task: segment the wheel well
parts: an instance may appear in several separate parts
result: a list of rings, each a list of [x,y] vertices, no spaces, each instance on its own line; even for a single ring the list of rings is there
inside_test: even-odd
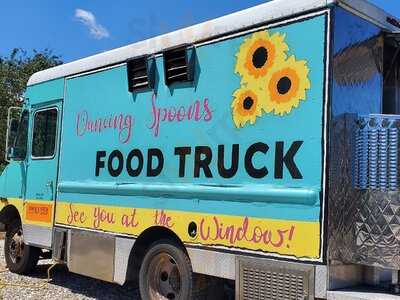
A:
[[[127,280],[130,281],[137,282],[140,266],[146,252],[150,245],[156,241],[163,239],[169,239],[174,241],[179,244],[186,253],[187,253],[186,249],[183,243],[177,235],[171,230],[165,227],[158,226],[154,226],[145,230],[137,239],[130,254],[128,265],[127,276]]]
[[[2,223],[6,225],[7,226],[12,222],[17,219],[18,220],[21,222],[21,218],[19,213],[16,207],[12,205],[8,205],[1,210],[0,215],[0,223]]]

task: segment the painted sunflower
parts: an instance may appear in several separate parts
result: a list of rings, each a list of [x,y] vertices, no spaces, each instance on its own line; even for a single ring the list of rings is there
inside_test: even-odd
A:
[[[261,90],[257,88],[252,87],[248,87],[242,86],[241,88],[235,91],[233,95],[234,99],[231,105],[232,109],[233,120],[237,128],[244,127],[248,121],[251,124],[255,124],[256,118],[262,116],[262,103],[260,95],[261,95]]]
[[[283,34],[276,33],[271,36],[268,31],[263,31],[252,34],[252,36],[246,39],[240,47],[239,51],[237,54],[237,62],[235,72],[242,76],[242,82],[251,82],[255,79],[266,76],[269,71],[275,66],[284,62],[287,57],[286,53],[289,49],[288,45],[285,42],[285,35]]]
[[[264,88],[267,95],[262,96],[263,101],[267,101],[263,105],[265,111],[269,113],[273,111],[275,115],[280,115],[289,114],[293,108],[297,108],[302,100],[306,101],[306,91],[311,88],[311,83],[308,77],[309,73],[309,69],[306,61],[296,61],[295,56],[290,56],[287,61],[274,68],[269,77]]]

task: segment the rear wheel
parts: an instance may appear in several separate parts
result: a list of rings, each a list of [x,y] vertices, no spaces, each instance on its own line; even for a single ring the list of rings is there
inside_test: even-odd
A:
[[[192,300],[193,274],[191,264],[187,255],[178,244],[170,240],[162,240],[152,244],[145,255],[139,273],[139,281],[140,293],[143,300],[162,300],[166,299],[181,300]]]
[[[4,249],[5,253],[5,258],[7,266],[11,272],[21,274],[26,274],[30,272],[37,264],[39,257],[40,253],[40,249],[30,246],[26,245],[24,242],[23,232],[21,223],[19,221],[15,221],[8,226],[7,227]]]

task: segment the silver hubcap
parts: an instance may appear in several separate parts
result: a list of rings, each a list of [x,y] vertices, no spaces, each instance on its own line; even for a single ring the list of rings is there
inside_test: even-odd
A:
[[[13,263],[19,263],[23,256],[24,246],[24,241],[23,236],[22,229],[19,229],[14,235],[11,240],[9,245],[9,249],[10,257]]]
[[[151,299],[180,299],[181,283],[181,276],[177,265],[174,259],[168,254],[164,253],[160,253],[153,259],[149,267],[149,272],[150,276],[149,281],[150,285],[149,286]]]

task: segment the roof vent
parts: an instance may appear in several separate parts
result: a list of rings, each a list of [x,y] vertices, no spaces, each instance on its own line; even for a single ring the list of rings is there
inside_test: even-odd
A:
[[[141,57],[132,59],[127,62],[128,84],[128,88],[130,92],[131,92],[143,89],[150,89],[154,88],[155,76],[154,70],[155,66],[154,58],[152,57],[145,56]]]
[[[189,82],[193,81],[194,77],[195,48],[191,46],[192,47],[182,47],[169,50],[164,52],[164,61],[165,81],[168,86],[174,83],[181,82]]]

